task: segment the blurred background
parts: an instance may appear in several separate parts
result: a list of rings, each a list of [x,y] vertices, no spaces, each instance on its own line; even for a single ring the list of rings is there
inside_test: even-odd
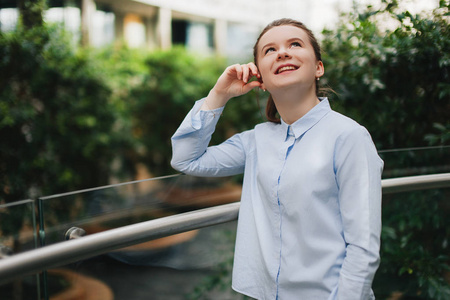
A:
[[[186,176],[162,177],[176,173],[170,167],[171,151],[170,138],[194,102],[207,94],[228,64],[251,62],[253,45],[261,29],[275,18],[288,17],[302,21],[312,30],[322,45],[325,75],[320,84],[333,90],[328,95],[333,109],[350,116],[368,129],[385,163],[383,178],[450,173],[450,20],[448,0],[306,0],[302,1],[170,0],[0,0],[0,244],[17,253],[61,241],[64,230],[75,224],[82,224],[92,233],[142,221],[239,200],[241,177],[213,180]],[[228,224],[222,229],[197,232],[159,246],[151,245],[143,252],[124,251],[100,257],[98,262],[81,262],[66,269],[101,279],[118,299],[147,299],[150,292],[155,299],[242,299],[229,290],[229,282],[235,224]],[[373,287],[381,299],[450,299],[448,188],[388,195],[383,200],[382,263]],[[267,93],[253,91],[228,103],[211,143],[219,143],[233,134],[248,129],[265,120],[264,110]],[[33,278],[0,287],[0,294],[10,299],[31,299],[27,292],[55,299],[60,289],[71,284],[67,274],[54,272],[55,292],[40,289]],[[165,274],[157,277],[191,283],[170,298],[173,288],[158,282],[149,292],[148,275]],[[119,288],[123,274],[144,280],[138,288]],[[198,252],[212,243],[217,246],[217,252]],[[45,227],[48,231],[45,239],[36,233]],[[187,277],[171,271],[191,270]],[[140,295],[130,295],[130,290],[141,291]]]

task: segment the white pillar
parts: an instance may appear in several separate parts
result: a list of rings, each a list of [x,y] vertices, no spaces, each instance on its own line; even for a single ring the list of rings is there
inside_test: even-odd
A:
[[[227,21],[222,19],[217,19],[215,20],[214,29],[214,46],[215,50],[218,55],[226,55],[227,45]]]
[[[154,48],[158,46],[158,38],[156,33],[157,21],[155,17],[150,18],[148,16],[145,20],[146,34],[146,38],[147,48],[153,49]]]
[[[171,24],[172,20],[171,14],[171,10],[167,8],[160,7],[158,17],[157,34],[159,42],[159,46],[163,49],[167,49],[171,48],[172,44]]]
[[[124,15],[121,11],[117,9],[118,10],[114,10],[115,18],[114,23],[115,29],[114,27],[115,33],[115,40],[117,41],[124,40]]]
[[[96,11],[96,5],[94,1],[95,0],[82,0],[81,5],[81,31],[82,37],[81,41],[83,46],[86,46],[90,44],[91,39],[91,35],[93,23],[92,19],[93,19],[95,11]]]

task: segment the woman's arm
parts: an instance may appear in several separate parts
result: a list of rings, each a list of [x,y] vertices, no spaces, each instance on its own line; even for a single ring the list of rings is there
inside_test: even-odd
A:
[[[173,167],[177,170],[188,174],[200,176],[227,176],[242,173],[245,160],[245,156],[243,144],[241,139],[246,133],[236,135],[218,146],[208,147],[211,137],[225,104],[232,98],[246,93],[256,87],[261,86],[258,81],[248,82],[252,76],[259,76],[256,66],[252,63],[244,65],[234,65],[227,68],[219,78],[217,82],[206,98],[197,102],[194,107],[188,114],[172,138],[172,143],[173,155],[171,163]]]
[[[371,288],[372,282],[380,260],[379,254],[381,227],[381,175],[383,167],[383,162],[379,157],[369,134],[365,128],[357,127],[339,141],[336,149],[335,160],[336,179],[339,189],[340,210],[343,224],[344,238],[347,245],[346,254],[341,271],[338,290],[338,299],[373,299]]]
[[[187,174],[197,176],[228,176],[238,174],[243,172],[245,160],[245,152],[243,139],[247,133],[237,134],[221,144],[217,146],[208,147],[213,132],[223,107],[212,111],[204,111],[199,108],[204,104],[205,98],[196,102],[193,108],[188,114],[172,138],[172,144],[173,154],[171,164],[174,169]]]

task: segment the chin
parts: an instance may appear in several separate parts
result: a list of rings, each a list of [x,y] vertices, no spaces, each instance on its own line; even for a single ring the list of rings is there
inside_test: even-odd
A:
[[[274,81],[272,85],[273,89],[278,89],[282,88],[295,87],[300,85],[304,85],[305,83],[304,81],[300,80],[297,78],[281,78]],[[269,87],[268,90],[270,90]]]

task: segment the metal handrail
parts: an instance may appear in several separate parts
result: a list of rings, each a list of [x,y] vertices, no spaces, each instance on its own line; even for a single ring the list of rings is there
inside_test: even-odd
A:
[[[126,226],[59,243],[22,253],[0,260],[0,284],[10,281],[15,278],[39,272],[43,270],[82,260],[129,246],[188,231],[236,220],[238,216],[240,203],[236,202],[162,218]],[[450,173],[416,176],[382,180],[383,194],[435,188],[441,188],[450,187]]]
[[[85,259],[111,251],[138,244],[148,241],[184,232],[236,220],[238,214],[240,202],[228,204],[175,215],[121,227],[79,238],[47,246],[37,249],[25,252],[0,260],[0,284],[9,281],[13,278],[38,272],[42,270],[51,268]]]
[[[420,190],[429,189],[444,188],[450,186],[450,173],[441,173],[443,174],[422,175],[418,176],[402,177],[398,178],[386,179],[382,180],[383,194],[387,194]]]

